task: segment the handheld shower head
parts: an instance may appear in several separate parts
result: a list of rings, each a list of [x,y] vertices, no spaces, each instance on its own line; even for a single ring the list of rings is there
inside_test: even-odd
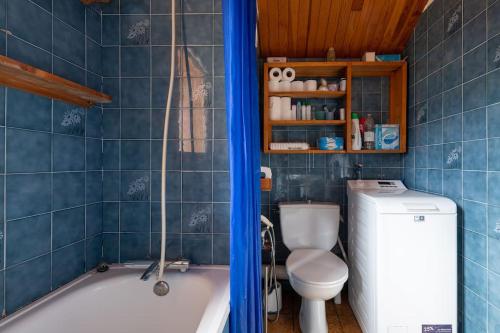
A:
[[[265,224],[267,228],[273,228],[273,225],[268,218],[263,215],[261,215],[261,223]]]

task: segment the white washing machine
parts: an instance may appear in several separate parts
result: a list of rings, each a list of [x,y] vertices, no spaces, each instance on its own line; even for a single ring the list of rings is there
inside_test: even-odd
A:
[[[457,216],[455,203],[449,199],[439,196],[408,190],[401,181],[363,180],[348,181],[348,253],[350,277],[348,282],[349,302],[364,333],[458,333],[457,324]]]

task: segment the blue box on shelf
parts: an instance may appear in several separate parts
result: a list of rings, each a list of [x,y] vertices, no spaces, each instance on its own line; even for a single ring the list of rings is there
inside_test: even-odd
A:
[[[399,125],[387,124],[376,124],[375,127],[375,149],[396,149],[394,150],[400,149],[399,136]]]
[[[322,150],[343,150],[344,148],[344,139],[341,137],[321,137],[319,140],[319,149]]]

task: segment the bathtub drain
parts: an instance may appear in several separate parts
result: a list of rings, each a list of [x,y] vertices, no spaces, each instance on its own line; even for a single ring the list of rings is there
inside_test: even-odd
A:
[[[169,285],[168,284],[166,281],[161,280],[157,282],[156,282],[153,289],[154,293],[158,296],[164,296],[168,294],[170,289]]]

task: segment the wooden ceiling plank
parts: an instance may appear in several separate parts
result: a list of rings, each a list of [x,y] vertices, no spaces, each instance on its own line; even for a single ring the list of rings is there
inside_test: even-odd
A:
[[[352,6],[352,0],[342,0],[341,13],[335,38],[336,51],[337,57],[348,57],[348,54],[344,48],[343,48],[348,26],[349,26],[350,22],[351,12],[350,10]]]
[[[307,46],[306,53],[307,57],[314,57],[314,45],[315,41],[319,28],[319,21],[321,4],[322,0],[311,0],[310,5],[310,12],[309,27],[307,37]]]
[[[365,8],[363,8],[364,4],[364,0],[354,0],[352,4],[351,9],[353,11],[361,11]]]
[[[320,13],[318,21],[318,31],[316,32],[316,36],[313,49],[314,54],[318,54],[320,58],[326,58],[327,49],[324,48],[325,40],[326,36],[329,30],[327,30],[331,12],[330,9],[334,1],[328,0],[322,0],[320,7]]]
[[[349,54],[353,55],[357,55],[359,58],[364,52],[372,50],[368,50],[365,41],[366,37],[372,35],[374,29],[373,20],[370,24],[370,19],[374,14],[375,8],[378,2],[374,1],[368,1],[364,6],[361,12],[360,27],[354,30],[354,34],[349,42],[349,46],[348,50]],[[364,27],[364,29],[361,28]]]
[[[269,11],[267,7],[268,3],[267,0],[258,0],[257,4],[258,6],[258,15],[259,13],[258,22],[259,48],[260,55],[263,56],[269,54],[269,40],[270,36],[269,31]]]
[[[297,45],[298,49],[297,56],[300,57],[306,57],[307,53],[307,42],[309,27],[310,22],[311,12],[310,0],[300,0],[299,11],[299,28],[297,38]]]
[[[270,38],[269,49],[269,56],[278,56],[282,55],[287,50],[280,50],[279,43],[280,38],[279,31],[279,5],[278,1],[272,0],[268,0],[269,18],[269,34]]]
[[[396,6],[394,8],[390,19],[387,25],[387,28],[385,32],[382,40],[381,49],[388,49],[388,45],[392,44],[394,42],[392,39],[395,32],[396,26],[401,16],[404,15],[404,10],[410,1],[414,0],[405,0],[396,2]]]
[[[369,38],[367,42],[368,48],[378,53],[381,49],[380,48],[385,32],[387,28],[387,24],[378,24],[376,29],[373,35],[373,38]],[[383,6],[383,12],[381,18],[377,17],[371,18],[374,20],[381,20],[381,22],[388,22],[391,16],[394,6],[394,2],[389,2]]]
[[[390,5],[390,2],[374,2],[374,6],[370,14],[366,20],[366,24],[367,28],[363,34],[363,38],[360,44],[361,46],[359,49],[360,52],[369,51],[376,51],[373,47],[373,40],[377,39],[379,32],[380,34],[381,19],[384,15]]]
[[[288,45],[289,54],[293,57],[298,57],[298,38],[300,19],[300,10],[299,12],[300,4],[300,0],[290,0],[289,13],[290,20],[289,21],[289,47]]]
[[[289,34],[289,27],[288,29],[289,21],[289,0],[278,0],[279,8],[278,25],[279,37],[280,35],[279,42],[279,49],[281,54],[287,54],[289,50],[288,46]]]
[[[336,48],[335,42],[335,38],[339,24],[339,20],[341,13],[341,1],[333,1],[332,5],[330,9],[328,26],[325,34],[324,44],[323,47],[328,50],[331,46],[332,47]]]

